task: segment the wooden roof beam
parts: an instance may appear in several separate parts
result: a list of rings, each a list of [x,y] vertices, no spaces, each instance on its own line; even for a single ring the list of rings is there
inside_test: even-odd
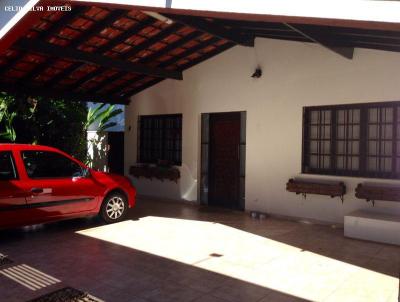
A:
[[[73,39],[69,45],[71,47],[75,47],[86,41],[92,37],[92,36],[100,33],[101,31],[110,26],[119,19],[123,17],[127,12],[126,10],[115,10],[111,12],[104,19],[97,22],[87,30],[83,32],[75,39]]]
[[[125,14],[127,12],[123,10],[116,10],[111,12],[102,20],[98,22],[87,30],[83,32],[75,39],[70,42],[69,47],[75,47],[83,42],[88,40],[92,36],[111,25]],[[86,10],[89,8],[86,7],[79,7],[75,12],[74,8],[74,14],[67,13],[59,20],[55,24],[50,31],[43,31],[44,37],[40,35],[40,38],[50,37],[58,32],[70,22],[76,18]],[[46,69],[52,66],[56,62],[55,58],[52,58],[37,66],[25,76],[20,81],[26,81],[31,80],[38,76],[42,72]]]
[[[177,24],[173,24],[168,27],[152,37],[133,47],[125,53],[121,53],[121,58],[126,59],[128,59],[134,56],[140,52],[148,48],[154,44],[161,41],[172,34],[173,34],[183,27],[182,26],[182,25]]]
[[[78,93],[74,92],[55,89],[49,89],[46,87],[42,87],[27,85],[4,83],[6,82],[0,82],[0,91],[6,92],[12,94],[25,94],[32,97],[41,97],[53,99],[62,99],[70,101],[100,102],[101,103],[128,104],[129,100],[125,98],[120,98],[107,95],[101,95],[90,93],[91,94],[83,93]]]
[[[141,31],[144,28],[153,24],[152,18],[149,18],[137,24],[128,30],[119,35],[94,51],[94,52],[99,54],[103,53],[112,49],[117,45],[124,42],[125,40]],[[75,89],[82,85],[89,80],[101,74],[107,70],[107,68],[101,67],[89,73],[85,76],[70,86],[71,89]],[[66,75],[71,73],[80,68],[84,64],[77,64],[76,68],[71,71],[66,73]],[[125,72],[121,72],[122,76]]]
[[[296,24],[296,25],[292,24],[284,23],[287,27],[298,33],[311,41],[321,45],[322,46],[327,49],[334,52],[347,59],[353,59],[354,51],[354,47],[349,47],[335,46],[325,40],[321,34],[306,28],[304,26]]]
[[[189,16],[177,15],[166,15],[171,19],[204,32],[210,34],[219,38],[227,40],[239,45],[250,47],[254,47],[254,36],[252,35],[245,34],[240,31],[232,29],[228,29],[218,24],[207,21],[205,19],[195,18]]]
[[[159,65],[161,67],[165,67],[174,64],[182,59],[183,59],[205,48],[218,42],[220,40],[219,39],[214,37],[199,44],[191,48],[187,49],[178,56],[174,57],[171,58],[163,62]]]
[[[127,9],[134,7],[145,10],[155,11],[159,13],[183,12],[184,14],[209,18],[225,18],[260,21],[295,23],[305,23],[319,25],[329,25],[345,27],[354,27],[370,29],[374,29],[400,30],[400,16],[397,12],[400,10],[400,5],[399,1],[312,1],[312,9],[300,1],[290,1],[290,6],[287,1],[266,1],[246,0],[224,1],[203,1],[139,0],[71,0],[71,3],[91,4],[101,6],[123,7]]]
[[[161,79],[157,79],[153,80],[144,84],[144,85],[130,89],[129,90],[125,92],[125,96],[129,98],[135,95],[148,88],[157,84],[163,80]]]
[[[49,43],[32,39],[27,39],[25,38],[16,43],[15,47],[19,49],[35,52],[53,57],[58,57],[86,63],[98,65],[103,67],[116,69],[121,71],[137,73],[155,77],[176,79],[181,81],[183,78],[182,73],[178,71],[171,71],[155,67],[150,67],[142,64],[119,60],[110,58],[104,55],[82,51],[68,47],[64,47]]]
[[[181,28],[181,24],[176,26],[172,26],[162,31],[151,38],[140,44],[136,46],[133,46],[131,50],[126,53],[122,53],[119,57],[121,59],[128,59],[135,54],[170,35]],[[134,33],[130,30],[122,34],[115,39],[116,40],[118,39],[117,43],[113,40],[94,52],[99,53],[109,50],[119,43],[121,43],[134,34],[139,32],[143,28],[153,23],[152,18],[148,18],[147,21],[142,22],[138,24]],[[108,69],[99,68],[86,76],[79,80],[70,87],[73,89],[75,89],[90,79],[106,71]],[[98,87],[104,84],[108,80],[106,79],[90,90],[97,90]],[[120,72],[112,77],[119,77],[123,76],[126,72]],[[132,32],[129,35],[128,32]]]
[[[82,6],[83,7],[78,7],[74,8],[74,10],[67,14],[65,14],[55,23],[50,26],[47,30],[43,31],[38,34],[38,38],[45,38],[49,36],[58,32],[65,24],[70,22],[71,21],[76,18],[86,10],[87,10],[87,8]],[[0,68],[0,73],[3,73],[14,66],[18,61],[22,59],[25,54],[26,53],[21,53],[16,56],[7,63]],[[37,68],[33,68],[35,69],[31,71],[28,76],[32,73],[33,75]],[[44,68],[40,68],[41,72]]]
[[[95,51],[98,53],[103,53],[112,49],[119,44],[126,42],[124,41],[126,40],[134,35],[139,33],[140,31],[148,26],[150,26],[154,23],[152,19],[148,18],[144,20],[139,22],[132,27],[126,30],[117,36],[113,39],[109,40],[107,43],[102,46],[101,46]]]
[[[199,36],[203,34],[202,32],[196,31],[195,31],[170,44],[169,44],[160,50],[138,61],[141,63],[145,63],[150,62],[157,59],[157,58],[161,57],[174,49],[175,49],[182,46],[188,42],[199,37]],[[97,85],[88,91],[95,91],[99,89],[106,82],[112,82],[123,76],[125,74],[122,72],[120,72],[115,75],[102,81]],[[116,93],[116,89],[117,89],[121,88],[120,87],[119,85],[111,90]]]
[[[173,50],[178,49],[176,48],[184,47],[186,43],[187,43],[200,37],[203,33],[199,31],[195,31],[191,33],[172,43],[168,45],[156,52],[147,56],[140,60],[140,62],[145,63],[151,62],[167,54]]]
[[[212,57],[226,50],[235,46],[235,44],[231,42],[230,42],[223,45],[194,60],[189,62],[181,67],[182,70],[185,70]],[[124,97],[130,97],[137,94],[146,89],[162,81],[164,79],[155,79],[151,81],[150,81],[139,87],[137,87],[130,89],[124,93]]]
[[[82,64],[81,62],[74,62],[68,67],[64,69],[58,73],[45,83],[48,87],[52,87],[58,83],[63,79],[73,72],[79,68]]]
[[[236,45],[233,43],[229,42],[202,56],[194,60],[189,62],[181,67],[182,70],[185,70],[210,58],[222,52],[231,48]],[[157,79],[150,81],[139,87],[136,87],[127,91],[124,93],[124,97],[130,97],[137,94],[146,89],[162,81],[164,79]]]
[[[191,48],[187,49],[176,57],[173,57],[163,62],[158,66],[161,67],[166,67],[175,63],[182,59],[207,47],[219,41],[219,40],[220,39],[215,37],[200,43],[197,45]],[[126,83],[121,83],[123,84],[118,85],[111,90],[106,93],[108,93],[112,95],[118,92],[125,84]],[[153,80],[148,83],[158,83],[157,79]],[[146,88],[152,86],[152,84],[146,85],[148,84],[145,84]],[[139,88],[134,88],[133,91],[137,91],[135,90]],[[130,93],[130,89],[129,91],[126,93]],[[145,61],[147,58],[146,56]],[[163,51],[162,49],[161,52]]]

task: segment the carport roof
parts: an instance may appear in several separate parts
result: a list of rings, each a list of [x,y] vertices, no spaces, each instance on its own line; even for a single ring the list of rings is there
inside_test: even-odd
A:
[[[3,49],[0,55],[0,91],[12,93],[22,93],[32,96],[38,96],[97,102],[128,103],[129,97],[167,78],[181,80],[183,71],[236,45],[252,46],[256,37],[318,43],[346,58],[352,58],[354,47],[377,49],[389,51],[400,51],[400,31],[373,28],[365,25],[361,28],[344,27],[340,22],[333,26],[311,24],[304,18],[301,23],[287,23],[286,20],[262,21],[243,20],[205,16],[184,16],[172,11],[165,14],[170,20],[162,20],[161,15],[153,14],[133,8],[84,5],[75,5],[70,12],[44,12],[33,22],[27,25],[25,29],[17,33],[18,37],[7,49]]]

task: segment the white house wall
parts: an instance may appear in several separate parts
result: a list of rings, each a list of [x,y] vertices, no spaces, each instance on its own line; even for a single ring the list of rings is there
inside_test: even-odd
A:
[[[103,172],[108,172],[108,132],[101,135],[98,134],[97,131],[87,131],[87,142],[88,154],[91,160],[89,164],[90,167]]]
[[[339,198],[309,195],[305,200],[299,195],[285,192],[285,185],[289,178],[301,176],[302,106],[400,100],[400,53],[357,49],[353,60],[347,60],[315,44],[264,39],[256,39],[256,48],[235,47],[185,72],[183,81],[167,80],[133,97],[131,104],[126,109],[125,160],[127,174],[130,165],[136,163],[137,141],[137,115],[183,113],[183,130],[182,177],[179,183],[133,179],[139,194],[174,199],[197,200],[199,183],[200,141],[200,113],[232,111],[247,111],[246,188],[246,209],[290,216],[316,219],[325,221],[342,223],[344,215],[356,209],[369,208],[374,211],[400,213],[400,205],[392,202],[377,202],[375,207],[354,197],[354,190],[357,184],[366,179],[358,178],[305,175],[301,177],[341,180],[347,184],[347,193],[343,205]],[[259,63],[264,73],[259,80],[250,77]],[[384,180],[387,183],[400,183]],[[377,182],[383,180],[367,180]]]

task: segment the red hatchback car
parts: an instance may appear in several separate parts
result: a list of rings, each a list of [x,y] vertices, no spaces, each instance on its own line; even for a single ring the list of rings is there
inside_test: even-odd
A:
[[[0,144],[0,228],[10,227],[34,224],[85,216],[100,215],[106,223],[118,222],[123,219],[127,213],[128,208],[135,205],[136,190],[126,177],[96,171],[89,168],[79,161],[57,149],[44,146],[13,144]]]

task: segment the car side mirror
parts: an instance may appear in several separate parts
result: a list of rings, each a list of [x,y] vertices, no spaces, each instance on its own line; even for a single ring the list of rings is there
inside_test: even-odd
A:
[[[82,178],[86,178],[90,177],[90,172],[88,168],[81,168],[80,172],[77,172],[72,175],[72,178],[76,180],[77,179]]]
[[[84,168],[82,171],[82,177],[87,178],[89,178],[91,176],[90,169],[88,168]]]

